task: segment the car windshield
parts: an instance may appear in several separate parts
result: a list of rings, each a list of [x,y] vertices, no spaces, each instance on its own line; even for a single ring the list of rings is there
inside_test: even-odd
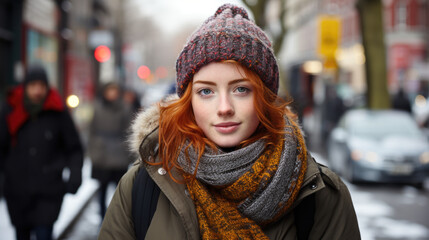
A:
[[[421,137],[420,131],[417,125],[412,118],[405,115],[401,115],[382,113],[368,113],[364,114],[356,114],[351,116],[350,121],[348,121],[348,128],[351,134],[355,136],[377,140],[384,138],[388,136],[395,136],[416,138]]]

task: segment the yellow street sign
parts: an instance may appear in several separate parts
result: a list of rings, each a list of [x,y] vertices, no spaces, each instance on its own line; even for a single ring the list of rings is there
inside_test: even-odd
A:
[[[323,63],[323,67],[326,69],[336,69],[338,66],[335,58],[326,58]]]
[[[323,57],[328,58],[335,58],[335,52],[340,44],[341,30],[341,22],[339,17],[333,16],[324,15],[319,17],[319,38],[318,51]]]

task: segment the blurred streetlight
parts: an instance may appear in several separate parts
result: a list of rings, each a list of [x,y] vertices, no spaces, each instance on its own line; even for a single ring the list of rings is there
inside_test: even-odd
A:
[[[322,72],[323,67],[321,62],[319,61],[308,61],[303,64],[303,70],[308,73],[311,74],[318,74]]]
[[[76,108],[79,104],[79,98],[75,95],[71,95],[69,96],[68,96],[66,101],[68,106],[71,108]]]
[[[417,95],[415,99],[415,105],[418,107],[422,108],[426,106],[426,99],[425,97],[421,95]]]

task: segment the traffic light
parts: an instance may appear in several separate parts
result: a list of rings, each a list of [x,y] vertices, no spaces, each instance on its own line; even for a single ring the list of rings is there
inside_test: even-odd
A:
[[[95,49],[94,54],[95,59],[99,62],[105,62],[109,60],[111,56],[111,52],[109,48],[110,47],[108,47],[104,45],[100,45]]]
[[[147,80],[151,74],[151,72],[150,68],[144,65],[143,65],[138,68],[137,73],[138,77],[143,80]]]

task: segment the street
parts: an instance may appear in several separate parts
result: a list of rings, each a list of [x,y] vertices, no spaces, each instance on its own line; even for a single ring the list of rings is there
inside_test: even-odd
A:
[[[368,240],[377,239],[407,239],[412,240],[429,239],[429,224],[428,220],[429,212],[429,193],[427,183],[424,191],[420,191],[412,187],[407,186],[379,185],[354,185],[348,184],[358,217],[359,224],[361,229],[362,239]]]
[[[362,238],[364,240],[429,240],[429,183],[427,180],[424,190],[417,190],[416,188],[409,186],[373,184],[362,184],[356,185],[345,182],[349,188],[357,214]],[[88,240],[97,239],[100,218],[98,215],[98,198],[95,196],[86,207],[75,223],[65,235],[62,239],[73,240]],[[317,154],[313,154],[317,161],[326,164],[325,158]],[[109,193],[113,193],[112,187]]]
[[[77,218],[74,223],[69,228],[59,239],[68,240],[93,240],[97,239],[98,233],[101,226],[101,217],[99,214],[99,204],[98,191],[92,198],[81,213]],[[115,189],[114,184],[110,184],[107,191],[107,196],[106,203],[107,205],[114,193]]]
[[[68,240],[93,240],[97,239],[98,232],[101,225],[101,218],[98,213],[98,202],[97,195],[95,195],[82,212],[80,216],[76,220],[75,222],[64,235],[59,239]]]
[[[402,185],[369,183],[365,184],[351,184],[343,179],[350,191],[358,219],[362,240],[369,240],[425,240],[429,239],[429,183],[426,179],[425,185],[423,190],[419,190],[411,186]],[[324,157],[320,155],[313,154],[317,161],[322,163],[328,165]]]

